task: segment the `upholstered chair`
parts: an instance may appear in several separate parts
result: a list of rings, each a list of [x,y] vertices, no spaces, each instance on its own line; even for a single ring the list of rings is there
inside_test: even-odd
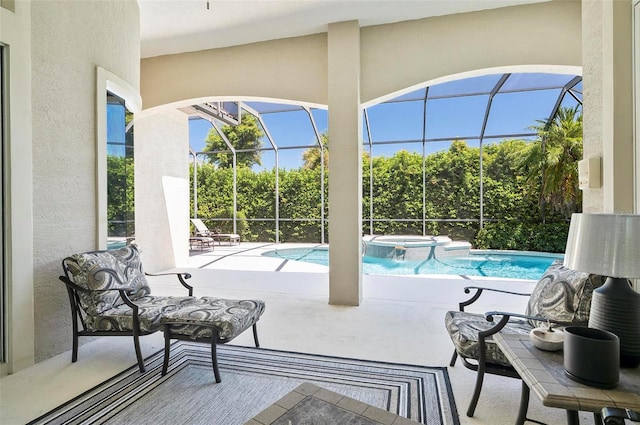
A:
[[[449,311],[445,316],[445,325],[455,348],[450,365],[454,366],[458,356],[462,359],[463,365],[477,373],[474,392],[466,413],[469,417],[473,416],[479,399],[485,373],[501,375],[516,378],[520,378],[507,359],[494,342],[492,336],[498,332],[528,335],[533,328],[543,326],[587,326],[593,290],[604,283],[604,277],[570,270],[562,265],[562,260],[556,260],[544,273],[531,294],[507,291],[491,288],[470,286],[465,289],[465,293],[473,295],[468,299],[459,303],[459,311]],[[488,312],[483,314],[468,312],[464,309],[479,299],[482,293],[493,292],[518,296],[528,296],[529,300],[524,314],[501,311]],[[501,317],[497,324],[493,320],[495,316]]]

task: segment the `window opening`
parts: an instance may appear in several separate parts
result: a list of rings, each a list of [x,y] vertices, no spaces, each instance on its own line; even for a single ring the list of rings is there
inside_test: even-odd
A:
[[[529,203],[516,206],[510,205],[521,201],[514,197],[505,200],[500,191],[509,191],[501,181],[502,177],[512,178],[511,160],[503,158],[513,146],[525,147],[538,139],[537,125],[541,121],[553,118],[560,107],[579,107],[582,99],[582,77],[574,75],[529,73],[487,75],[427,86],[363,109],[363,233],[383,233],[395,226],[400,230],[410,229],[411,233],[476,232],[483,227],[483,222],[506,220],[536,206]],[[245,240],[294,242],[303,241],[287,234],[290,221],[316,220],[315,216],[300,217],[303,207],[295,211],[290,208],[295,199],[281,183],[286,174],[306,166],[299,156],[315,148],[314,161],[318,161],[317,153],[328,154],[327,146],[317,150],[327,127],[326,109],[309,108],[311,121],[316,120],[317,128],[307,120],[302,105],[263,102],[239,101],[240,108],[256,118],[264,135],[260,146],[253,150],[263,153],[260,166],[251,167],[250,173],[267,172],[271,175],[257,177],[260,183],[253,183],[265,193],[242,188],[240,184],[234,191],[239,211],[243,209],[248,197],[254,196],[254,204],[264,205],[259,216],[246,215],[251,231]],[[401,199],[388,210],[382,207],[389,192],[377,179],[377,165],[397,155],[405,155],[405,162],[397,158],[399,164],[417,180],[407,184],[406,198]],[[439,188],[433,183],[444,177],[455,179],[447,170],[452,165],[447,161],[461,161],[466,163],[465,173],[452,189],[467,196],[464,208],[459,205],[444,208],[440,205],[449,198],[442,195],[436,205],[429,205],[432,192]],[[325,212],[324,171],[319,178],[321,211]],[[404,202],[412,204],[412,209],[402,213],[392,210]],[[306,211],[315,211],[315,200],[306,204]],[[507,201],[512,204],[506,205],[509,214],[499,211]],[[235,149],[238,155],[253,149]],[[432,161],[438,163],[442,170],[435,170]],[[319,220],[324,224],[326,218],[322,214]],[[304,242],[327,242],[323,239]],[[391,179],[387,186],[397,184]],[[519,185],[512,190],[522,190]],[[485,208],[485,203],[495,203]]]
[[[116,249],[125,245],[133,240],[135,236],[134,168],[134,146],[133,113],[126,108],[125,100],[107,91],[107,222],[108,226],[107,243],[107,249]]]

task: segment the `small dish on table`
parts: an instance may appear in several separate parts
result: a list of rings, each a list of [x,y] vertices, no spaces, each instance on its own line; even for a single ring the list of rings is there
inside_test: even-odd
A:
[[[563,349],[564,337],[564,333],[561,329],[548,327],[539,327],[531,330],[529,336],[531,341],[536,348],[546,351],[557,351]]]

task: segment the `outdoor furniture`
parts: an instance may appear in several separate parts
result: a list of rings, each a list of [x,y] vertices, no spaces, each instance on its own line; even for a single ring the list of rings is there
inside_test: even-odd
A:
[[[189,238],[190,250],[194,250],[194,246],[199,248],[202,251],[205,247],[214,250],[214,244],[215,240],[211,237],[199,236],[192,236]]]
[[[196,229],[196,236],[204,236],[211,237],[215,240],[220,244],[222,240],[227,240],[231,246],[232,243],[240,243],[240,235],[236,234],[228,233],[222,233],[219,230],[211,231],[201,219],[195,218],[191,220]]]
[[[466,414],[470,417],[474,414],[481,390],[485,373],[518,378],[520,377],[509,361],[495,343],[492,336],[498,332],[526,335],[534,328],[549,324],[581,326],[587,326],[593,290],[604,283],[604,277],[575,271],[565,268],[562,264],[562,260],[556,260],[545,272],[536,285],[532,294],[518,293],[490,288],[474,287],[465,287],[465,294],[475,291],[469,299],[459,303],[459,311],[449,311],[445,317],[445,325],[455,348],[449,365],[453,367],[459,355],[464,366],[477,372],[475,389]],[[523,296],[530,296],[525,314],[521,314],[497,311],[480,314],[465,312],[465,308],[478,300],[484,291]],[[502,316],[498,323],[493,323],[493,316]]]
[[[582,384],[570,378],[565,372],[563,350],[551,352],[537,349],[527,336],[499,333],[495,335],[496,343],[522,378],[522,392],[520,413],[514,424],[524,425],[527,421],[541,423],[525,417],[528,404],[528,393],[533,393],[545,407],[562,409],[566,411],[567,425],[576,425],[580,424],[579,411],[592,412],[595,424],[601,425],[604,416],[605,424],[623,424],[624,422],[607,421],[607,417],[615,417],[622,409],[605,409],[610,406],[623,406],[633,409],[640,409],[640,370],[633,368],[620,368],[620,380],[614,389],[608,389]]]
[[[604,421],[604,425],[625,425],[625,418],[633,422],[640,422],[640,411],[638,411],[627,409],[610,407],[606,407],[602,409],[602,416]]]
[[[145,274],[143,270],[138,247],[133,244],[116,250],[84,252],[67,257],[61,262],[65,274],[59,278],[66,286],[71,306],[73,337],[72,362],[77,362],[78,342],[79,336],[132,336],[138,365],[141,372],[145,371],[144,361],[140,348],[139,337],[164,329],[161,320],[164,316],[186,307],[197,306],[201,323],[209,319],[212,326],[238,328],[234,314],[221,317],[216,306],[210,305],[211,298],[197,298],[193,296],[193,288],[185,282],[192,276],[188,273]],[[175,275],[189,295],[182,297],[152,295],[146,276]],[[264,309],[264,304],[260,301],[253,301],[256,305],[250,326],[255,324]],[[193,309],[188,309],[181,313],[179,317],[189,317]],[[221,300],[230,305],[234,304],[234,300]],[[221,324],[226,318],[232,323],[227,325]],[[246,310],[249,310],[247,302],[241,301]]]
[[[214,240],[217,240],[220,246],[223,240],[224,240],[228,241],[229,245],[235,244],[240,242],[240,236],[237,234],[218,233],[214,232],[213,235]]]
[[[217,361],[217,344],[223,344],[230,341],[250,327],[252,327],[255,346],[259,347],[256,323],[264,311],[265,305],[263,301],[253,300],[231,300],[208,297],[202,297],[190,305],[164,315],[161,320],[164,327],[165,346],[162,373],[163,377],[167,372],[170,353],[170,340],[175,339],[211,343],[212,366],[217,384],[221,382],[220,374]]]

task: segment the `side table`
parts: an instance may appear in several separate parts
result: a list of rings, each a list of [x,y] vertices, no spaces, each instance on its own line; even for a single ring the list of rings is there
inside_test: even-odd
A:
[[[523,383],[523,395],[521,403],[531,390],[545,406],[565,409],[567,413],[567,424],[572,425],[579,425],[578,411],[586,411],[593,412],[597,423],[602,423],[600,412],[605,407],[618,407],[640,410],[640,369],[620,369],[620,381],[616,388],[607,390],[581,384],[572,380],[565,374],[562,351],[554,352],[549,352],[537,349],[530,341],[527,335],[519,335],[498,333],[494,335],[494,339],[498,346],[509,360],[522,379]],[[524,424],[526,405],[519,415],[516,425]]]

